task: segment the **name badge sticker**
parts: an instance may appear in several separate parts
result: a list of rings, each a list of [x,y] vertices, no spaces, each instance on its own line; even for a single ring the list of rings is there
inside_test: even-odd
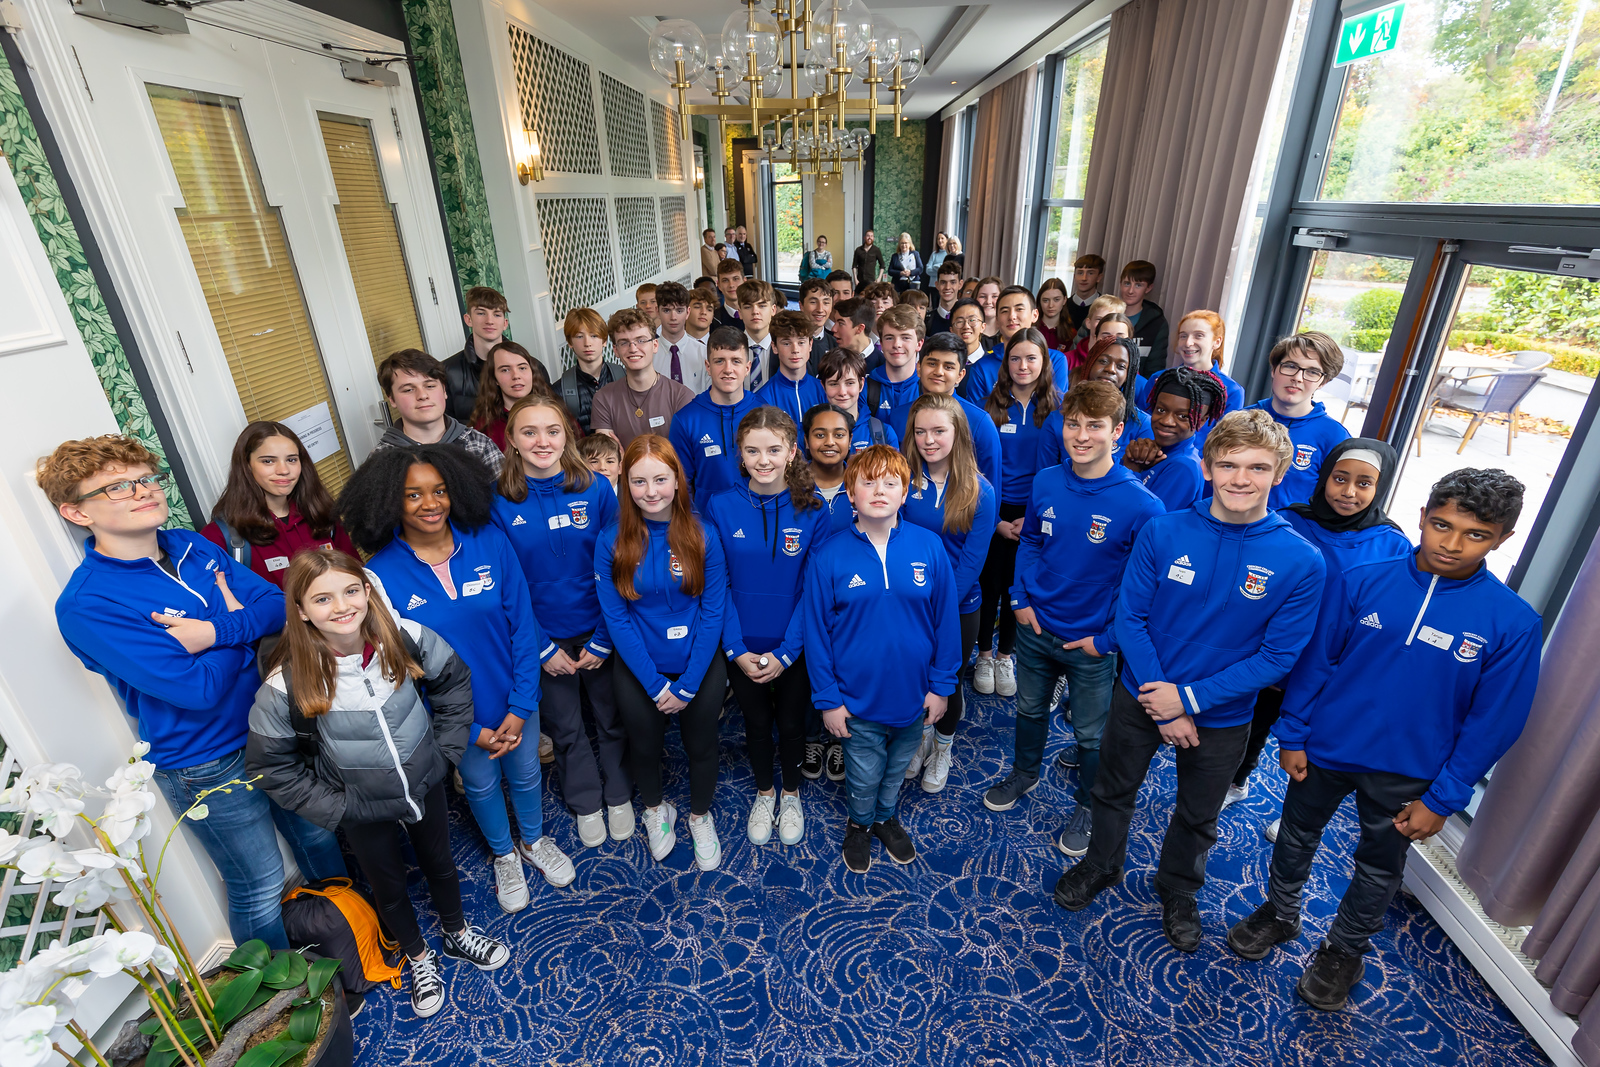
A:
[[[666,634],[667,639],[672,640],[678,640],[688,637],[688,626],[674,626],[667,629]]]
[[[652,429],[657,428],[665,424],[666,420],[665,416],[655,416],[648,419],[648,424]]]
[[[1052,522],[1046,520],[1041,522],[1041,533],[1045,535],[1053,535],[1053,526]]]
[[[566,513],[551,516],[548,520],[548,527],[553,530],[568,527],[572,525],[571,516]]]
[[[1000,427],[1000,432],[1012,434],[1018,433],[1016,423],[1007,423]]]
[[[1181,567],[1175,564],[1170,566],[1167,576],[1169,579],[1174,580],[1186,585],[1192,585],[1194,580],[1195,574],[1193,570]]]
[[[716,444],[705,448],[703,453],[707,457],[711,457],[720,456],[722,453],[722,448]]]
[[[1435,647],[1448,651],[1452,648],[1455,641],[1454,635],[1443,632],[1425,624],[1420,629],[1417,636],[1422,641]]]
[[[275,572],[284,570],[288,568],[290,564],[290,559],[286,556],[268,557],[264,562],[265,567],[268,572]]]
[[[462,596],[466,597],[477,595],[483,591],[484,585],[483,580],[473,580],[463,584],[461,588]]]

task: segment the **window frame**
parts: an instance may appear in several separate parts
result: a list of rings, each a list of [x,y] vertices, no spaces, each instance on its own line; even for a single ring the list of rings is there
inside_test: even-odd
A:
[[[1074,208],[1081,211],[1086,201],[1082,198],[1054,198],[1048,196],[1061,134],[1061,97],[1067,60],[1094,46],[1110,36],[1110,23],[1107,19],[1049,57],[1047,67],[1042,73],[1041,87],[1048,87],[1048,97],[1041,100],[1036,152],[1038,161],[1032,198],[1034,215],[1024,281],[1030,289],[1036,291],[1042,281],[1043,258],[1051,209]]]

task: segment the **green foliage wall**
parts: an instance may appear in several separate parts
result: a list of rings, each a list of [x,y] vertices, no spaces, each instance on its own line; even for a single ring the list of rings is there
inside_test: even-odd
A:
[[[926,122],[904,120],[900,137],[895,137],[893,120],[879,121],[875,139],[874,194],[874,217],[872,221],[880,244],[891,251],[900,232],[910,233],[914,244],[919,244],[922,224]],[[932,250],[919,248],[925,258]]]

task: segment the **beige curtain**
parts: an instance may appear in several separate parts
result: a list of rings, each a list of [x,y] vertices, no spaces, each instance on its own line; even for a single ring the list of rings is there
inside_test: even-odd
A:
[[[1260,131],[1292,7],[1292,0],[1131,0],[1113,14],[1086,189],[1080,249],[1105,256],[1110,285],[1124,262],[1140,258],[1154,262],[1158,274],[1153,296],[1173,326],[1184,311],[1218,307]]]
[[[980,97],[976,113],[966,237],[963,244],[968,276],[994,275],[1008,282],[1020,276],[1019,265],[1025,244],[1026,222],[1025,215],[1027,171],[1038,68],[1035,64]]]

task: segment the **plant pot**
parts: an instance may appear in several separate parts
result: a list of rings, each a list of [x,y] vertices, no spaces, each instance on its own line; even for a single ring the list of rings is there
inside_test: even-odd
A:
[[[327,987],[333,1004],[323,1010],[332,1012],[331,1020],[317,1042],[291,1062],[307,1067],[350,1067],[353,1063],[353,1026],[347,1010],[343,986],[339,975],[335,974]],[[203,973],[201,977],[207,984],[224,969],[219,966]],[[137,1026],[153,1018],[155,1010],[151,1009],[142,1014],[132,1025]],[[142,1052],[138,1057],[124,1061],[128,1067],[143,1067],[144,1057]],[[111,1067],[121,1067],[117,1060],[113,1058]]]

